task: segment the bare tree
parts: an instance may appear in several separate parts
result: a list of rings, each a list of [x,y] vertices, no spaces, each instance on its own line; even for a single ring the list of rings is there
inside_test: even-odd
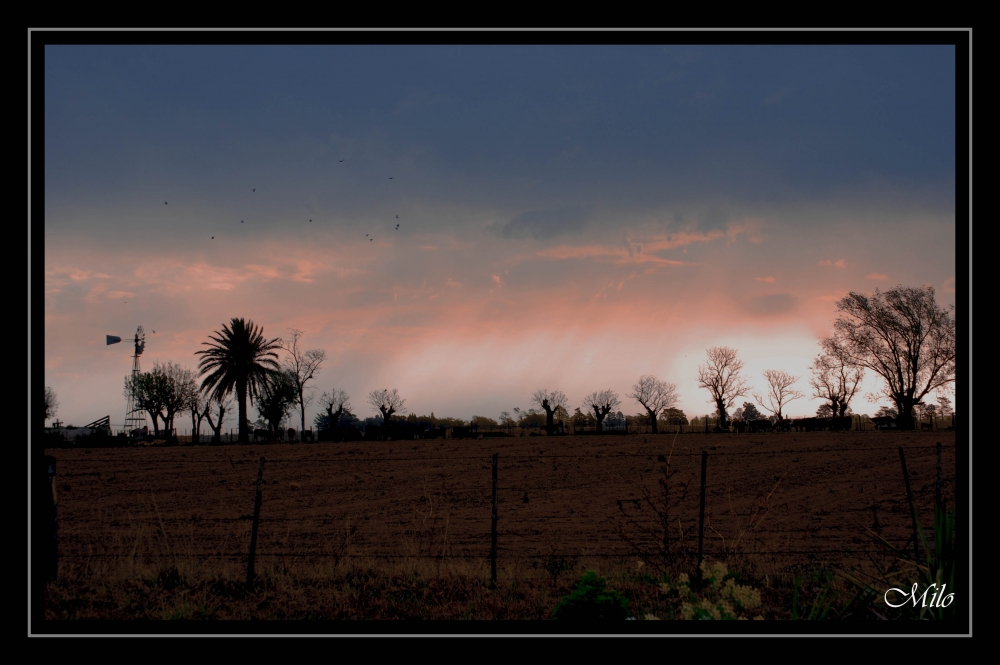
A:
[[[312,379],[319,373],[321,364],[326,358],[326,350],[319,349],[301,350],[299,341],[304,332],[294,329],[290,329],[291,339],[280,341],[281,348],[289,354],[284,363],[285,369],[293,380],[296,390],[301,418],[301,432],[305,430],[305,408],[312,399],[312,395],[305,397],[305,384]]]
[[[709,390],[712,396],[710,402],[715,404],[719,412],[720,426],[724,428],[728,426],[728,419],[727,412],[735,404],[738,397],[745,396],[750,388],[741,374],[744,364],[737,357],[737,350],[726,347],[712,347],[707,350],[708,361],[706,365],[699,367],[699,387]]]
[[[209,398],[201,391],[192,371],[189,382],[183,387],[186,392],[185,410],[190,412],[192,420],[191,443],[196,444],[200,442],[200,426],[202,421],[205,417],[209,404]]]
[[[823,351],[814,361],[811,366],[812,376],[810,383],[814,391],[813,396],[829,401],[835,416],[845,416],[849,408],[850,402],[859,389],[864,373],[863,368],[851,366],[844,348],[833,338],[827,338],[820,342]]]
[[[213,394],[209,397],[205,406],[204,415],[213,431],[212,443],[221,443],[221,429],[224,422],[226,412],[232,412],[236,405],[235,401],[231,393],[230,394],[220,395]],[[218,417],[217,421],[213,421],[211,413],[213,409],[218,409]]]
[[[762,396],[754,393],[754,397],[764,409],[769,411],[779,419],[783,419],[782,410],[788,402],[804,397],[803,393],[792,387],[800,378],[782,370],[765,370],[764,375],[768,383],[768,391]]]
[[[885,382],[883,394],[894,401],[899,414],[898,421],[900,428],[913,429],[913,407],[921,403],[925,395],[955,381],[956,332],[953,306],[946,308],[937,306],[933,286],[914,288],[898,286],[885,292],[876,289],[872,296],[851,292],[837,303],[838,310],[844,314],[835,321],[833,340],[843,351],[846,363],[853,367],[868,369],[879,375]]]
[[[592,393],[583,399],[583,405],[588,411],[592,409],[597,421],[597,431],[603,431],[603,421],[607,415],[621,406],[619,395],[611,389],[608,389]]]
[[[546,424],[549,432],[551,433],[554,423],[554,414],[559,407],[565,409],[568,404],[568,400],[566,396],[562,391],[556,390],[550,392],[545,389],[535,390],[530,403],[538,404],[546,413]]]
[[[337,389],[333,389],[330,393],[324,392],[320,398],[320,405],[326,412],[328,420],[327,420],[329,429],[333,430],[336,426],[341,416],[345,411],[350,409],[349,397],[344,390]]]
[[[661,411],[673,407],[676,403],[678,396],[675,384],[663,382],[650,375],[643,375],[633,387],[633,391],[626,396],[639,402],[646,410],[654,434],[658,433],[657,423],[658,415]]]
[[[368,404],[382,413],[384,425],[388,425],[393,414],[399,412],[405,411],[404,406],[405,400],[399,396],[398,390],[394,388],[391,392],[386,389],[372,391],[368,397]]]

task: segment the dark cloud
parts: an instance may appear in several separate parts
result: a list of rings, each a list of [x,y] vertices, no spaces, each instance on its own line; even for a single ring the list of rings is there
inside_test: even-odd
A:
[[[501,236],[510,238],[527,237],[538,239],[552,238],[559,235],[581,231],[593,212],[593,206],[587,205],[571,205],[526,211],[520,214],[501,226],[491,225]]]
[[[752,297],[745,301],[747,310],[755,314],[781,314],[788,313],[795,310],[797,306],[797,302],[794,296],[788,293],[776,294]]]

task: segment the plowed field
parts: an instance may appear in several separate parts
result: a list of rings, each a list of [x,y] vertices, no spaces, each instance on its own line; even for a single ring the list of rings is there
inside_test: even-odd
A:
[[[865,528],[873,528],[890,542],[903,547],[913,531],[897,446],[903,446],[914,495],[923,525],[930,525],[937,477],[935,443],[942,443],[941,476],[943,497],[954,504],[955,433],[826,432],[749,435],[626,435],[337,443],[49,450],[58,460],[57,489],[60,552],[64,566],[96,559],[161,558],[238,561],[246,556],[260,456],[265,458],[258,552],[260,562],[362,558],[439,557],[482,561],[489,555],[491,526],[491,454],[498,453],[498,559],[501,568],[518,561],[528,571],[551,556],[619,559],[663,547],[663,471],[669,458],[667,547],[677,555],[697,551],[702,449],[707,451],[705,551],[709,558],[741,556],[764,573],[862,559],[874,548]]]

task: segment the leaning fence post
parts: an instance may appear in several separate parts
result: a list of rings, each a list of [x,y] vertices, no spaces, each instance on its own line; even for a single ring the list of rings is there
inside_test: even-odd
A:
[[[701,478],[700,501],[699,531],[698,550],[698,563],[697,578],[700,584],[702,578],[701,567],[703,559],[703,547],[704,525],[705,508],[706,486],[707,460],[708,454],[704,449],[702,453]]]
[[[912,523],[915,561],[919,561],[919,538],[918,534],[916,509],[913,500],[909,478],[906,465],[904,452],[902,446],[898,447],[908,500],[910,506]]]
[[[261,488],[263,471],[265,458],[261,456],[260,460],[258,477],[256,489],[254,513],[253,517],[251,539],[248,561],[246,585],[250,588],[254,580],[254,574],[255,553],[257,541],[259,518],[262,496]]]
[[[490,555],[491,567],[491,587],[495,589],[497,574],[496,566],[497,552],[497,532],[498,510],[497,504],[498,482],[498,452],[492,456],[492,490],[491,545]]]

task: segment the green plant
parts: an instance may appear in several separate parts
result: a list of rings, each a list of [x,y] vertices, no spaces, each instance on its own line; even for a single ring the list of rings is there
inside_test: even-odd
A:
[[[606,588],[606,579],[597,576],[593,571],[587,571],[578,581],[573,592],[561,599],[554,608],[551,618],[561,620],[625,620],[628,616],[628,599],[615,590]]]
[[[665,582],[660,585],[661,591],[668,598],[680,603],[679,613],[681,619],[727,620],[748,618],[750,611],[761,607],[761,597],[759,592],[748,585],[739,585],[734,577],[730,575],[726,565],[720,562],[713,563],[703,562],[700,567],[702,575],[702,583],[700,594],[691,589],[689,576],[685,572],[678,575],[676,583]],[[753,619],[764,619],[758,613]]]
[[[956,560],[955,543],[955,510],[946,508],[941,502],[935,505],[934,524],[935,540],[933,550],[929,547],[925,533],[915,512],[914,517],[920,539],[923,545],[924,562],[893,545],[871,529],[867,529],[869,537],[895,553],[896,565],[878,574],[878,582],[885,588],[880,592],[874,590],[872,582],[861,581],[857,576],[838,570],[840,575],[858,587],[861,593],[874,599],[876,603],[886,604],[885,593],[891,589],[901,589],[909,599],[912,608],[919,607],[919,611],[912,613],[900,613],[897,618],[909,618],[941,620],[954,618],[957,612],[953,597],[949,600],[948,589],[954,589]],[[907,605],[895,605],[902,608]]]

